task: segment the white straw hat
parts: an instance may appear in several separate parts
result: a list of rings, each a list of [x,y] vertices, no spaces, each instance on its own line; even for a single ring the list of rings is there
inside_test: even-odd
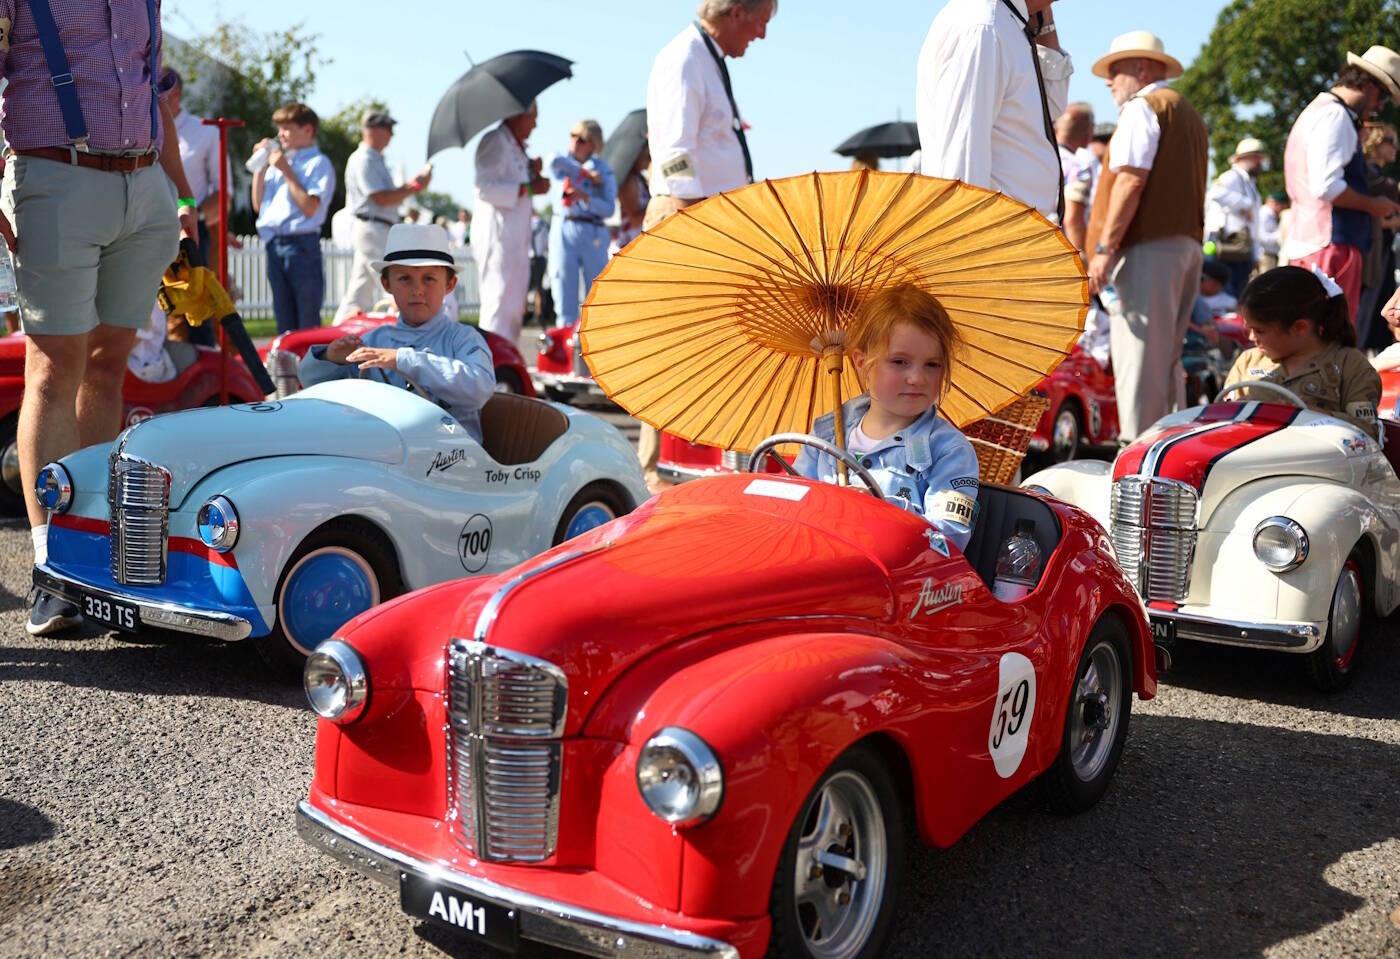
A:
[[[443,228],[434,224],[416,224],[402,223],[393,225],[389,231],[383,258],[372,262],[371,267],[376,273],[382,273],[389,265],[414,266],[443,266],[452,269],[455,274],[460,274],[463,268],[450,253],[449,236]]]
[[[1093,63],[1092,71],[1094,75],[1107,79],[1109,75],[1108,68],[1114,62],[1125,59],[1140,58],[1150,59],[1164,64],[1167,68],[1166,75],[1168,79],[1182,75],[1183,69],[1179,61],[1165,53],[1163,41],[1155,35],[1147,31],[1137,30],[1118,36],[1111,43],[1109,53]]]
[[[1348,51],[1347,64],[1356,66],[1370,74],[1378,81],[1389,94],[1393,101],[1400,104],[1400,54],[1384,46],[1373,45],[1360,57]]]
[[[1246,137],[1239,142],[1235,151],[1229,158],[1230,162],[1234,162],[1239,157],[1252,154],[1267,154],[1267,147],[1262,141],[1254,137]]]

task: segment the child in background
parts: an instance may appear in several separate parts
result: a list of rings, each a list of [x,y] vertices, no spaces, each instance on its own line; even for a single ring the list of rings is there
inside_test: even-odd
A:
[[[1379,437],[1377,409],[1382,390],[1381,378],[1363,353],[1354,348],[1355,338],[1345,295],[1329,277],[1297,266],[1284,266],[1264,273],[1249,283],[1239,299],[1239,311],[1255,347],[1240,354],[1226,379],[1226,385],[1247,380],[1269,380],[1292,391],[1312,410],[1331,415],[1358,427],[1374,439]],[[1273,403],[1280,398],[1268,392],[1244,390],[1235,397]]]
[[[384,259],[373,263],[384,289],[394,298],[398,314],[398,323],[373,329],[362,338],[352,334],[338,338],[327,345],[311,347],[299,367],[303,385],[356,376],[360,369],[380,370],[388,383],[404,386],[410,377],[432,400],[443,405],[477,442],[481,442],[480,409],[495,391],[494,369],[490,349],[478,330],[458,322],[456,315],[443,307],[446,297],[455,288],[461,268],[451,255],[447,233],[437,225],[396,224],[389,231]]]
[[[961,341],[947,313],[933,296],[910,284],[900,284],[870,298],[862,306],[854,329],[852,356],[869,390],[842,407],[846,449],[874,474],[885,495],[896,504],[923,517],[960,549],[967,545],[976,511],[979,468],[973,447],[958,429],[938,415],[938,404],[949,383],[952,361]],[[794,466],[802,476],[835,483],[837,471],[835,458],[804,447]],[[818,418],[812,429],[815,436],[834,443],[834,414]]]

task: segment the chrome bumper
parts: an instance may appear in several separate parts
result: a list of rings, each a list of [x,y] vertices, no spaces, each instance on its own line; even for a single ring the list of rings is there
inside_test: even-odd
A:
[[[1218,644],[1301,653],[1311,653],[1323,643],[1323,632],[1316,624],[1301,622],[1281,622],[1264,624],[1208,617],[1193,613],[1171,612],[1149,609],[1149,619],[1174,621],[1177,638]]]
[[[545,387],[573,394],[583,394],[594,396],[605,397],[606,393],[599,387],[593,378],[571,373],[556,373],[531,370],[537,390],[542,392]]]
[[[33,580],[35,586],[82,608],[83,596],[88,595],[129,604],[137,609],[142,624],[175,631],[195,634],[225,641],[237,641],[247,638],[252,630],[248,620],[231,614],[194,609],[171,603],[154,601],[128,594],[80,583],[63,576],[46,565],[34,567]]]
[[[624,956],[637,959],[679,959],[697,956],[738,959],[737,949],[725,943],[677,929],[628,921],[547,899],[414,858],[406,853],[381,845],[348,826],[334,820],[303,800],[297,806],[297,830],[302,839],[325,853],[397,890],[405,873],[517,911],[520,922],[519,931],[522,938],[598,957]]]
[[[665,481],[678,484],[697,479],[721,475],[730,475],[729,471],[723,471],[710,468],[699,468],[679,466],[672,464],[660,463],[657,467],[657,473]]]

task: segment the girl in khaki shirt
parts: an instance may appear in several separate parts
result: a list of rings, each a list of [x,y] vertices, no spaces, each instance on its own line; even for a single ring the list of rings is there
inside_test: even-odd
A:
[[[1240,354],[1227,377],[1226,385],[1248,380],[1269,380],[1292,391],[1311,409],[1351,423],[1373,438],[1379,438],[1377,408],[1382,390],[1381,379],[1364,354],[1355,348],[1355,331],[1351,324],[1346,298],[1330,280],[1301,267],[1284,266],[1259,275],[1246,287],[1239,300],[1239,311],[1255,347]],[[1245,389],[1236,394],[1241,400],[1278,401],[1278,397],[1266,391]]]

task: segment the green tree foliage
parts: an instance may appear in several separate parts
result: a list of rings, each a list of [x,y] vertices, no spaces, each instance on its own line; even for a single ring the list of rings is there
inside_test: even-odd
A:
[[[445,217],[450,221],[456,221],[458,209],[465,208],[465,204],[459,203],[452,195],[442,192],[427,189],[421,191],[415,195],[414,200],[420,206],[431,212],[434,218],[440,216]]]
[[[1347,50],[1360,54],[1376,42],[1394,47],[1400,32],[1400,0],[1232,0],[1220,14],[1204,48],[1175,86],[1204,117],[1211,133],[1212,156],[1217,168],[1222,170],[1239,139],[1251,135],[1259,138],[1269,147],[1273,169],[1260,177],[1260,189],[1265,192],[1283,188],[1282,157],[1289,130],[1303,108],[1320,92],[1328,88],[1346,62]],[[1386,119],[1394,119],[1395,107],[1386,106]]]

